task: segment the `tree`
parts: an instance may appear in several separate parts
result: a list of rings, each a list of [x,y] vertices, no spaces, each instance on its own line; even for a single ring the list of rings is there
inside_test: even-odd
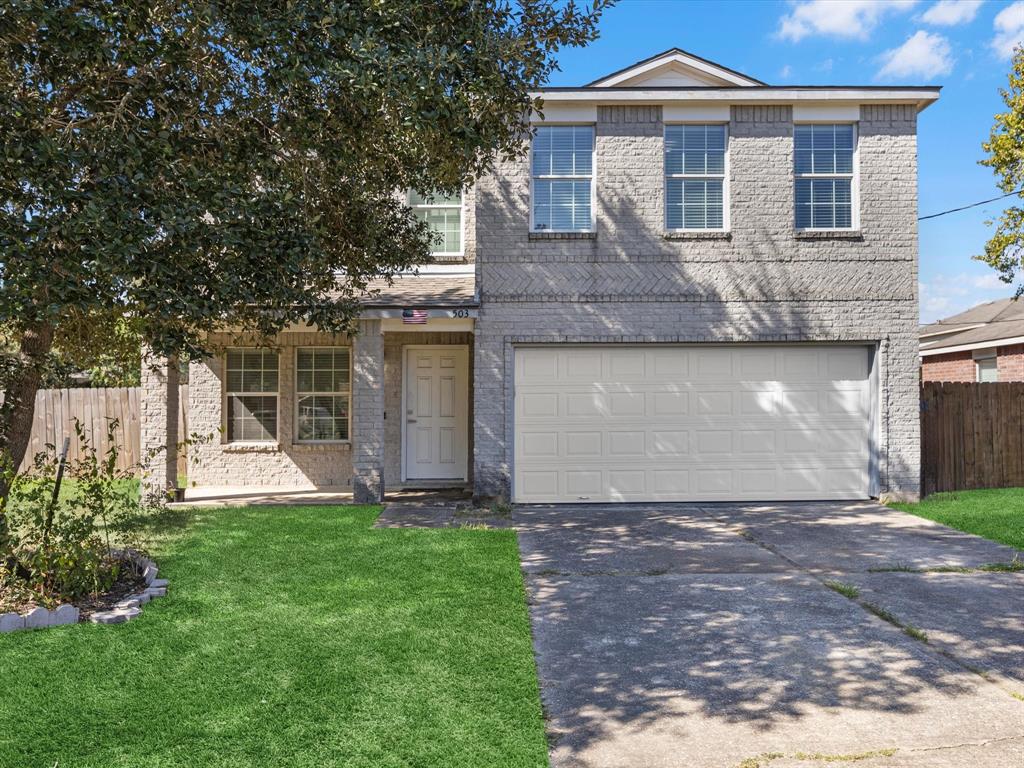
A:
[[[583,9],[569,0],[350,0],[346,2],[205,2],[201,0],[10,0],[0,8],[0,123],[5,128],[0,173],[0,320],[18,347],[0,369],[0,447],[16,465],[25,453],[43,361],[70,325],[87,326],[97,318],[128,323],[160,354],[203,353],[203,329],[225,324],[268,336],[299,320],[331,330],[351,329],[358,297],[369,281],[429,260],[429,234],[394,192],[404,189],[453,194],[491,167],[495,158],[523,152],[523,114],[535,106],[528,93],[546,81],[560,47],[584,45],[594,38],[603,0]],[[6,530],[2,507],[9,489],[0,486],[0,550]]]
[[[1024,48],[1017,47],[1015,51],[1008,79],[1008,88],[999,90],[1008,111],[996,114],[989,140],[982,145],[988,157],[980,163],[990,167],[999,178],[998,185],[1008,196],[1024,187]],[[1024,265],[1024,209],[1019,205],[1010,205],[995,221],[995,232],[985,245],[985,253],[977,258],[995,268],[1004,282],[1012,283],[1017,273]],[[1024,290],[1023,286],[1017,290],[1018,296]]]

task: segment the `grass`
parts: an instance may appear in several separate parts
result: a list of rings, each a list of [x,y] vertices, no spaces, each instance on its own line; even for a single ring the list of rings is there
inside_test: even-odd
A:
[[[934,521],[965,532],[978,535],[1019,549],[1024,550],[1024,488],[1007,488],[952,492],[933,494],[917,504],[893,503],[890,506]]]
[[[902,630],[905,634],[914,639],[924,643],[929,643],[927,634],[919,628],[913,625],[901,621],[892,613],[886,609],[873,603],[865,601],[859,601],[860,605],[879,618],[893,625]]]
[[[836,580],[826,580],[824,583],[827,587],[849,599],[856,600],[860,594],[860,590],[856,585]]]
[[[155,556],[170,585],[169,596],[146,606],[141,617],[120,627],[87,625],[0,635],[0,766],[39,767],[310,766],[547,766],[547,751],[523,585],[513,532],[506,530],[371,530],[377,507],[256,507],[201,511],[160,520],[165,529]]]

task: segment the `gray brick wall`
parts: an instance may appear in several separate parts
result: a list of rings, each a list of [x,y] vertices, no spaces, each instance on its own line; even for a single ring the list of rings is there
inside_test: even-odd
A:
[[[666,235],[664,231],[663,126],[660,107],[599,107],[596,131],[596,233],[592,238],[565,240],[529,236],[529,159],[503,162],[477,185],[477,274],[483,303],[477,325],[475,367],[475,489],[482,496],[509,494],[512,435],[512,349],[519,342],[605,342],[856,341],[877,344],[880,351],[879,481],[883,493],[914,496],[918,491],[916,112],[913,106],[863,107],[858,128],[861,229],[857,234],[825,235],[794,232],[792,114],[790,107],[746,106],[731,109],[729,171],[730,235]]]
[[[278,335],[273,343],[279,354],[279,386],[278,439],[276,443],[260,444],[229,444],[223,428],[224,360],[221,355],[189,365],[189,431],[201,435],[214,435],[213,440],[189,448],[188,480],[190,486],[245,486],[338,487],[342,491],[352,483],[352,453],[350,444],[303,444],[295,442],[295,349],[301,346],[349,346],[351,342],[347,336],[313,332],[287,332]],[[212,334],[208,342],[215,349],[237,346],[252,346],[255,341],[251,337],[228,334]]]
[[[354,404],[352,419],[353,452],[352,460],[354,500],[358,503],[373,503],[380,499],[384,457],[384,436],[383,432],[385,395],[384,372],[384,344],[380,320],[365,320],[359,322],[359,331],[354,340],[352,393]]]
[[[140,443],[145,467],[142,479],[143,498],[166,502],[168,492],[177,487],[177,446],[180,439],[178,432],[179,388],[179,365],[177,360],[152,355],[144,349],[142,359],[140,382]]]

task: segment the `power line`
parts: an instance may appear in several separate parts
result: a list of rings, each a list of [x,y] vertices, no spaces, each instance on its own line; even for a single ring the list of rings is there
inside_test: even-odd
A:
[[[959,207],[933,214],[919,217],[918,221],[934,218],[961,211],[993,202],[1024,192],[1024,188],[1018,190],[1001,196]]]

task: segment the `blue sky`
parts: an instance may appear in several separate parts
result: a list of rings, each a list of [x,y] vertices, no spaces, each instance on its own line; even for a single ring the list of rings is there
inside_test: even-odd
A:
[[[991,170],[978,164],[996,112],[1004,108],[997,89],[1005,85],[1013,45],[1024,39],[1024,0],[942,0],[812,0],[806,1],[738,0],[711,2],[692,0],[622,0],[602,18],[600,39],[585,49],[564,51],[558,56],[562,71],[554,74],[551,85],[579,85],[661,51],[676,46],[772,84],[845,85],[876,84],[942,84],[942,99],[920,115],[919,154],[920,214],[925,215],[1000,195]],[[980,303],[1013,294],[1013,288],[1000,282],[991,268],[970,258],[981,252],[991,230],[984,222],[1002,211],[1000,202],[920,223],[921,321],[928,322]]]

